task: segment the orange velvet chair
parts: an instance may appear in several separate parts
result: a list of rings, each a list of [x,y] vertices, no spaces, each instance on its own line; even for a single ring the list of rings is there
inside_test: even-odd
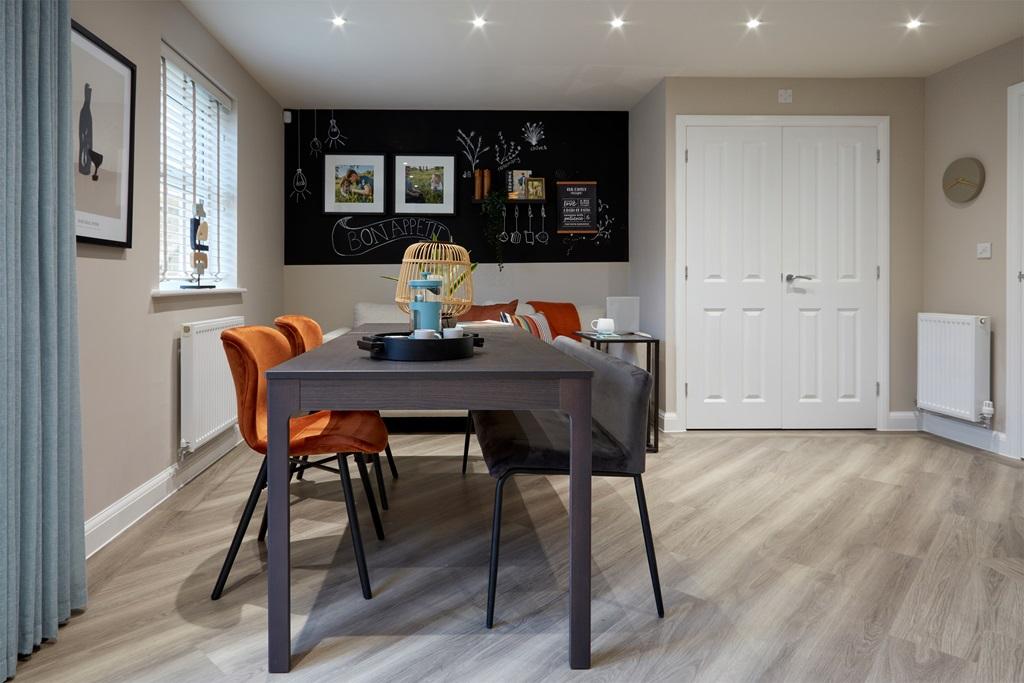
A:
[[[267,479],[267,386],[265,371],[293,357],[285,335],[270,327],[244,326],[226,330],[220,335],[235,384],[239,429],[249,447],[265,456],[246,504],[211,597],[215,601],[221,596],[230,571]],[[321,411],[294,418],[290,421],[289,459],[292,475],[312,467],[340,474],[362,591],[366,599],[372,598],[347,456],[379,453],[387,445],[387,430],[379,415],[371,411]],[[383,529],[365,464],[361,457],[355,457],[378,538],[384,539]],[[307,458],[329,453],[336,454],[315,461]],[[336,468],[326,464],[336,461]],[[261,529],[260,542],[266,531]]]
[[[323,342],[323,334],[321,326],[312,318],[301,315],[283,315],[275,319],[274,323],[288,340],[292,350],[292,354],[296,356],[319,347]],[[388,510],[388,500],[383,478],[379,454],[373,454],[373,459],[382,508]],[[398,479],[398,471],[389,443],[385,448],[385,453],[393,479]],[[303,475],[299,473],[299,479]]]

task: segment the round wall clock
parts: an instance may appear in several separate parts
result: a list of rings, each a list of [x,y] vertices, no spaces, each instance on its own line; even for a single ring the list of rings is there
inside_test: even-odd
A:
[[[943,176],[942,182],[944,194],[950,201],[958,203],[965,203],[975,199],[980,193],[985,183],[985,172],[983,164],[978,159],[971,157],[963,157],[952,162],[947,168]]]

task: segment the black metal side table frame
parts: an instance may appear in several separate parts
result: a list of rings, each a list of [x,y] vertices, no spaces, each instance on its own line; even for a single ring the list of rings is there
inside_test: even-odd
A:
[[[648,412],[648,425],[647,448],[648,452],[658,452],[659,446],[659,438],[658,421],[660,405],[660,339],[636,334],[623,334],[612,337],[604,336],[592,332],[580,331],[579,336],[589,342],[591,347],[607,352],[610,344],[644,344],[646,355],[646,368],[653,375],[654,385],[651,400],[651,406]]]

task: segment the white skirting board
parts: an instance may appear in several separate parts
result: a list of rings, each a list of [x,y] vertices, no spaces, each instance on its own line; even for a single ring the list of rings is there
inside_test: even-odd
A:
[[[670,433],[686,431],[685,422],[674,412],[668,412],[661,409],[658,416],[658,424],[660,431]]]
[[[165,469],[86,521],[85,526],[85,546],[87,558],[126,530],[171,495],[219,460],[242,441],[236,425],[220,434],[197,451]]]
[[[1005,433],[987,429],[979,425],[928,413],[921,413],[921,430],[966,445],[1001,455],[1008,456],[1007,438]]]
[[[878,428],[878,431],[920,431],[921,427],[919,414],[915,411],[894,411],[889,413],[887,424]]]

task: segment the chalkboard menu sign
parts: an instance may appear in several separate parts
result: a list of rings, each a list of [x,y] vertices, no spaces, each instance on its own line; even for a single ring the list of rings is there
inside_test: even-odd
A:
[[[557,198],[559,218],[557,232],[561,234],[591,234],[598,232],[597,221],[598,206],[597,197],[597,181],[558,181],[557,186]]]

